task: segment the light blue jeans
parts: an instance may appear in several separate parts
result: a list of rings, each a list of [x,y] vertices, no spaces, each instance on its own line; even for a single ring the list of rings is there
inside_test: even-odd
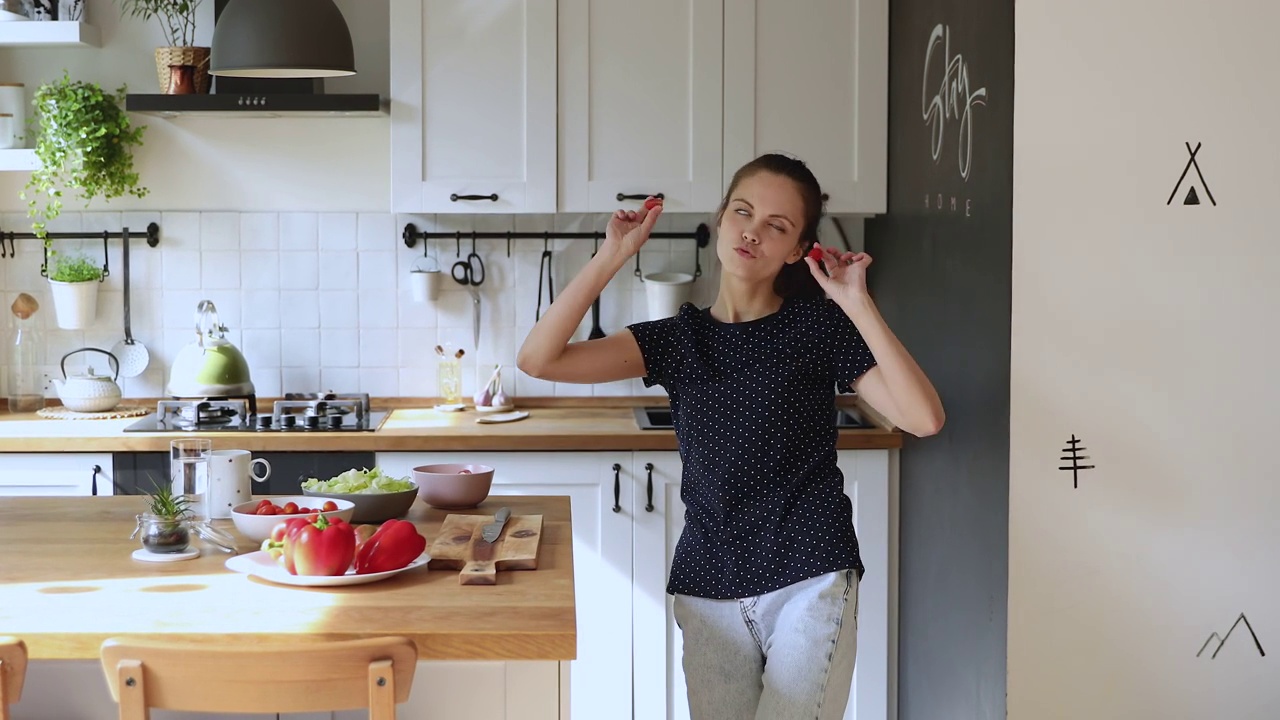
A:
[[[683,635],[683,665],[692,720],[836,720],[842,718],[849,698],[856,653],[858,578],[854,570],[842,570],[806,580],[760,596],[734,600],[720,600],[674,595],[674,617]]]

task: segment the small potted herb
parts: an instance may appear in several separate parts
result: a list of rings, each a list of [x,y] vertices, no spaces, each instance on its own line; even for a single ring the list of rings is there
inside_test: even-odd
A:
[[[50,289],[58,327],[64,329],[83,329],[89,327],[96,318],[98,290],[104,276],[102,267],[81,254],[70,255],[49,251],[50,266],[47,270]]]
[[[143,548],[153,553],[179,553],[187,550],[190,544],[190,522],[192,518],[189,499],[181,495],[175,496],[168,484],[157,484],[154,491],[148,497],[148,512],[137,516],[138,525],[134,535],[141,531],[141,541]]]

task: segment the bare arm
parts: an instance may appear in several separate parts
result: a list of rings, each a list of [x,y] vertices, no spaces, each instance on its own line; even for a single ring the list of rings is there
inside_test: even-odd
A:
[[[578,383],[599,383],[642,377],[646,371],[638,343],[630,331],[625,329],[602,339],[570,343],[571,338],[592,304],[608,283],[645,242],[662,209],[660,205],[652,210],[618,211],[611,220],[601,249],[560,293],[526,338],[517,355],[517,367],[530,376],[548,381]]]
[[[866,270],[872,259],[865,253],[842,252],[832,249],[823,249],[822,265],[815,258],[805,257],[815,279],[853,322],[875,358],[877,364],[855,382],[854,389],[876,410],[896,426],[918,437],[933,435],[940,431],[945,421],[945,413],[936,390],[917,363],[890,329],[866,291]]]
[[[876,365],[855,382],[854,389],[874,408],[901,429],[919,437],[929,436],[938,433],[945,422],[945,414],[938,394],[925,374],[888,326],[871,300],[867,298],[842,307],[859,330],[876,360]]]

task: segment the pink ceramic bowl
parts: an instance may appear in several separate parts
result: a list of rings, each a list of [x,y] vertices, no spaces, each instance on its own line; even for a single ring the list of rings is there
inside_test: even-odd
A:
[[[486,499],[491,488],[495,468],[486,465],[463,463],[447,463],[420,466],[412,469],[411,478],[418,486],[419,497],[427,504],[438,509],[453,510],[474,508]]]

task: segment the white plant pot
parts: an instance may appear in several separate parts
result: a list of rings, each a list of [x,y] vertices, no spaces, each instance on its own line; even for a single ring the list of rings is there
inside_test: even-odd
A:
[[[55,311],[57,326],[62,329],[84,329],[92,325],[97,316],[97,301],[100,282],[96,280],[84,282],[65,282],[50,280],[49,284]]]

